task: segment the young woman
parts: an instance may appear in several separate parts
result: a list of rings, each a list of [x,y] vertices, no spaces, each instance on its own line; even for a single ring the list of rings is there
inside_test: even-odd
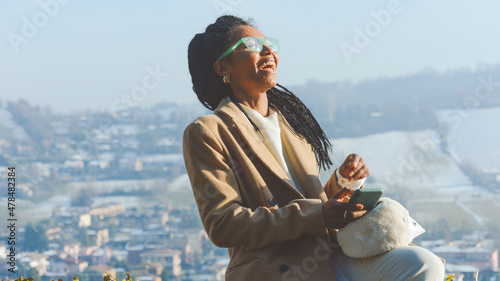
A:
[[[334,242],[334,231],[363,215],[362,206],[344,202],[344,198],[362,185],[369,172],[362,158],[352,153],[323,186],[320,181],[318,167],[328,168],[332,163],[329,158],[330,143],[318,123],[304,104],[288,90],[277,83],[276,73],[279,62],[279,44],[277,39],[266,37],[248,22],[233,16],[222,16],[206,28],[206,32],[195,35],[189,45],[188,58],[194,91],[203,105],[212,110],[213,114],[200,117],[186,128],[183,140],[183,149],[186,166],[205,231],[216,246],[229,248],[230,261],[226,273],[226,280],[334,280],[342,274],[351,280],[443,280],[444,270],[441,261],[427,250],[417,247],[406,247],[374,258],[359,260],[346,257]]]

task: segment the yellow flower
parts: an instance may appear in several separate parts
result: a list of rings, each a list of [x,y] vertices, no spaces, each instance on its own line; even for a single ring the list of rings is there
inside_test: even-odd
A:
[[[447,281],[453,281],[454,275],[452,274],[448,274],[446,280]]]

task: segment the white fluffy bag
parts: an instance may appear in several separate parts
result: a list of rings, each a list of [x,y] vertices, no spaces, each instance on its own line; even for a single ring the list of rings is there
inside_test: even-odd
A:
[[[426,231],[410,217],[408,212],[399,202],[383,196],[379,201],[377,206],[360,218],[353,221],[338,231],[338,241],[343,251],[347,256],[355,258],[364,258],[373,256],[384,253],[402,246],[406,246],[417,236]]]

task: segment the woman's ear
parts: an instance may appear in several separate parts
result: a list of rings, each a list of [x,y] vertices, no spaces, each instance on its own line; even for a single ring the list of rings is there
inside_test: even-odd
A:
[[[229,68],[227,63],[222,61],[217,61],[213,63],[214,70],[215,72],[222,77],[226,76],[226,75],[230,74],[229,72]]]

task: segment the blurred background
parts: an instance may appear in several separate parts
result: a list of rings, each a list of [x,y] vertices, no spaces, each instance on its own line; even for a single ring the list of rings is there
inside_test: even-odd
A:
[[[195,34],[201,32],[219,16],[229,14],[254,19],[256,26],[266,35],[280,40],[278,82],[291,90],[310,108],[334,145],[332,160],[338,166],[348,154],[355,152],[364,158],[372,173],[365,186],[383,188],[384,194],[404,204],[426,231],[414,241],[446,259],[447,272],[455,274],[457,280],[474,280],[474,274],[479,271],[479,280],[498,280],[498,256],[500,221],[500,132],[498,124],[500,117],[500,3],[493,1],[444,1],[378,0],[367,3],[332,1],[197,0],[191,1],[113,1],[42,0],[38,1],[3,1],[0,6],[0,178],[5,191],[0,194],[1,207],[0,256],[0,275],[4,280],[28,275],[40,280],[69,279],[76,275],[85,280],[101,280],[103,271],[122,279],[129,271],[135,280],[222,280],[228,259],[227,250],[213,247],[202,228],[183,162],[181,146],[183,128],[197,117],[211,112],[201,106],[192,90],[187,63],[187,46]],[[333,170],[321,173],[325,182]],[[14,181],[16,190],[8,189],[8,183]],[[14,232],[7,227],[15,223]]]

